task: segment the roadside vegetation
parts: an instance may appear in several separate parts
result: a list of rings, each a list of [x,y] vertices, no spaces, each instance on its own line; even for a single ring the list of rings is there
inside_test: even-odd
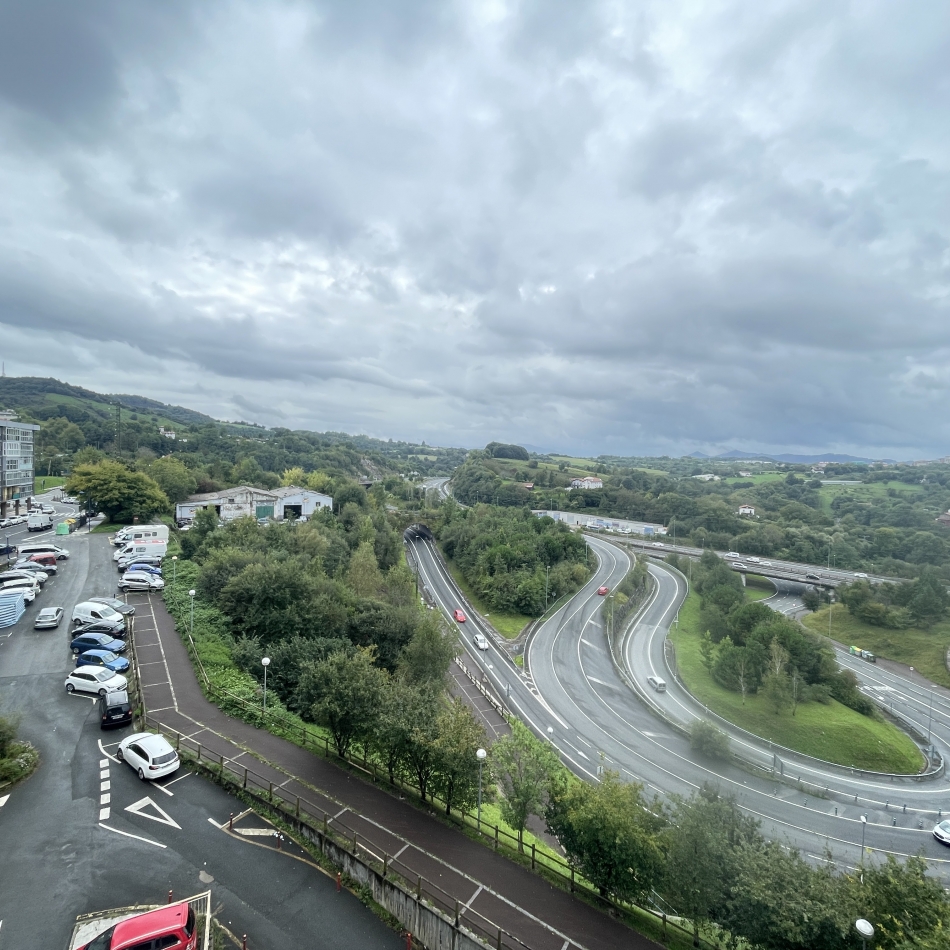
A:
[[[0,716],[0,793],[5,794],[9,787],[31,775],[39,763],[39,754],[35,747],[27,741],[16,739],[20,720],[11,716]]]

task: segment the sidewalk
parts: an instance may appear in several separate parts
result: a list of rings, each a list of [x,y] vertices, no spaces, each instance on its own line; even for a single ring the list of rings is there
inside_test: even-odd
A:
[[[411,881],[420,875],[457,900],[465,913],[468,908],[514,937],[528,950],[615,950],[619,948],[653,949],[658,945],[582,901],[384,790],[289,742],[228,716],[204,698],[187,652],[160,597],[134,594],[129,600],[136,605],[135,644],[145,704],[150,718],[198,743],[213,757],[249,767],[289,795],[309,799],[332,815],[345,816],[346,823],[382,853],[398,859],[398,872]]]

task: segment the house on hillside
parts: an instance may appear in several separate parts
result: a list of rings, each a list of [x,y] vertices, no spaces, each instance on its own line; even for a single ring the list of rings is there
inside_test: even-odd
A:
[[[176,432],[172,430],[166,429],[163,426],[159,426],[159,434],[166,438],[172,440],[176,440]]]
[[[722,480],[720,476],[710,473],[701,474],[692,476],[692,478],[703,481],[717,481]]]
[[[309,517],[321,508],[332,507],[332,497],[318,492],[293,486],[280,488],[270,491],[244,485],[215,492],[192,495],[184,502],[176,505],[176,519],[179,523],[192,521],[197,510],[212,507],[224,522],[243,517],[283,519]]]
[[[599,489],[603,488],[603,482],[601,478],[593,476],[586,476],[572,479],[570,488],[575,489]]]
[[[754,506],[747,504],[743,504],[739,506],[737,514],[741,516],[755,517],[755,510]]]

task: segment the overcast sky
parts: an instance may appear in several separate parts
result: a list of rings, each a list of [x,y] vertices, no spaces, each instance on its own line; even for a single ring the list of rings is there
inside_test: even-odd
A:
[[[855,453],[906,458],[950,455],[950,244],[950,6],[945,2],[584,2],[580,0],[345,0],[230,3],[6,0],[0,7],[0,351],[8,375],[49,375],[103,392],[133,392],[236,420],[473,446],[495,439],[593,454],[676,454],[721,448]]]

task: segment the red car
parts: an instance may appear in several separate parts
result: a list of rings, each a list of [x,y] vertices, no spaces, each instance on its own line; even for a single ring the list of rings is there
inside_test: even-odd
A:
[[[194,950],[197,944],[196,921],[195,913],[186,901],[162,907],[123,920],[92,940],[81,950],[133,950],[140,947],[173,947],[179,950]]]
[[[466,617],[462,610],[456,608],[453,612],[453,616],[455,621],[460,623],[466,621]]]
[[[608,594],[610,589],[606,586],[603,586],[598,589],[597,594],[602,596]]]

